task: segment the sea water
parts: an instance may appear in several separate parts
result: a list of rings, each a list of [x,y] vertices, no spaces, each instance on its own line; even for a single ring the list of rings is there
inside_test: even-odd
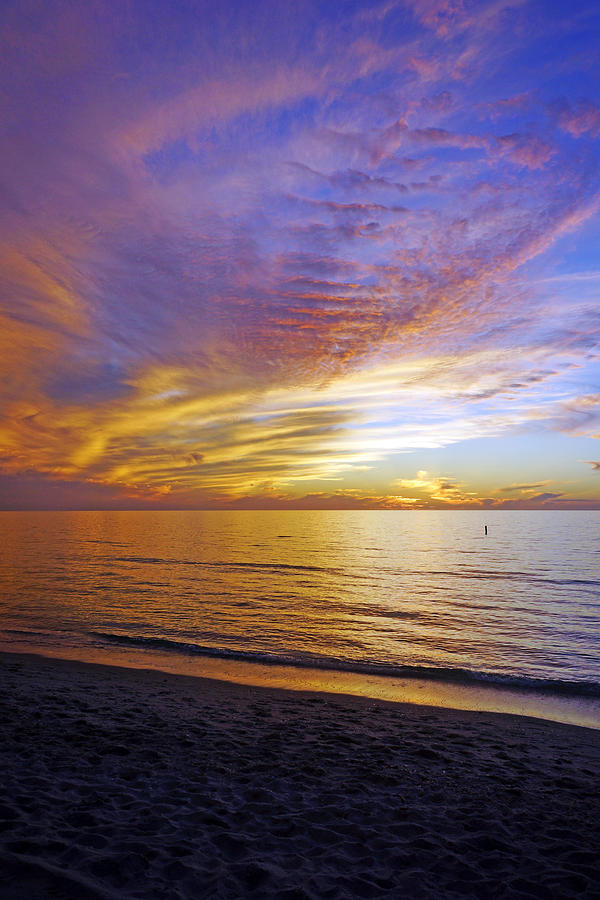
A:
[[[146,511],[0,512],[0,648],[113,662],[119,650],[134,664],[184,668],[210,659],[297,671],[305,669],[463,685],[484,685],[600,699],[600,511],[311,511]]]

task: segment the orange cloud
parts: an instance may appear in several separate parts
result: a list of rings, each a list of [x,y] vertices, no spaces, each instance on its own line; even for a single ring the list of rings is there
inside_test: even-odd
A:
[[[526,12],[516,3],[467,4],[457,0],[412,1],[323,13],[315,22],[301,6],[274,15],[269,4],[246,9],[207,8],[201,29],[178,14],[154,18],[134,2],[124,11],[108,4],[52,15],[37,1],[25,13],[14,5],[2,47],[7,140],[1,150],[4,223],[0,228],[0,446],[2,471],[17,478],[51,478],[169,502],[234,502],[236,498],[326,496],[341,502],[384,504],[468,504],[486,502],[459,480],[430,476],[388,495],[389,467],[398,455],[535,430],[586,440],[599,434],[593,365],[598,326],[594,297],[581,291],[593,263],[586,255],[600,196],[597,168],[597,106],[583,97],[586,73],[566,57],[568,98],[554,97],[548,79],[532,84],[538,36],[559,34],[562,13],[550,15],[531,42]],[[537,503],[568,502],[566,485],[549,484],[535,493]],[[499,483],[537,484],[537,475],[498,474]],[[580,277],[564,280],[573,253]],[[562,238],[581,233],[576,251]],[[595,455],[583,444],[573,459]]]

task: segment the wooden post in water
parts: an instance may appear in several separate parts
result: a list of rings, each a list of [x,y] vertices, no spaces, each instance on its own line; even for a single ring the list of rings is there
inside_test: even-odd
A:
[[[488,533],[488,528],[486,524],[484,527],[484,532],[486,536]]]

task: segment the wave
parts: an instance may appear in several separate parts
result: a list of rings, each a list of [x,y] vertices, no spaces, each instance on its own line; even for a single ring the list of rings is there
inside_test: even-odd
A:
[[[64,630],[62,629],[57,629],[50,631],[43,631],[31,629],[22,629],[2,628],[0,631],[1,634],[10,635],[30,636],[39,637],[46,637],[55,638],[59,637]]]
[[[501,581],[513,581],[538,585],[553,585],[561,587],[589,587],[596,588],[600,585],[600,581],[596,579],[575,578],[571,579],[551,578],[535,572],[503,570],[499,571],[470,568],[451,570],[427,569],[411,570],[413,569],[382,566],[367,575],[361,573],[354,567],[349,571],[333,566],[302,565],[277,562],[215,561],[136,556],[111,556],[115,562],[134,563],[144,565],[161,565],[191,567],[201,569],[216,569],[225,571],[242,570],[253,570],[271,572],[286,575],[292,575],[297,572],[332,576],[360,581],[371,581],[384,575],[395,575],[403,578],[420,577],[439,577],[472,580]],[[106,541],[97,543],[118,543]]]
[[[399,678],[408,678],[448,682],[458,684],[480,686],[484,685],[518,691],[529,691],[585,697],[600,697],[600,684],[595,682],[537,678],[510,674],[482,672],[459,668],[406,665],[335,658],[312,654],[291,654],[208,646],[159,637],[131,635],[96,631],[88,633],[93,637],[109,643],[141,648],[148,648],[169,652],[277,666],[287,666]]]
[[[130,562],[151,565],[174,565],[227,570],[263,570],[274,571],[278,573],[292,573],[296,572],[309,573],[317,573],[342,577],[350,577],[354,579],[364,580],[369,577],[353,573],[349,575],[341,569],[334,567],[261,562],[259,563],[239,561],[204,561],[180,559],[171,559],[152,557],[128,556],[118,556],[113,559],[118,562]]]

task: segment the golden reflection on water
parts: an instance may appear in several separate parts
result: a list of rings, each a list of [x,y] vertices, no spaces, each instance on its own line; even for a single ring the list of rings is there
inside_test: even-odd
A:
[[[551,700],[532,695],[515,699],[515,692],[488,688],[233,661],[109,645],[96,633],[160,638],[212,648],[294,656],[310,661],[310,654],[349,662],[460,668],[560,679],[563,669],[592,681],[593,673],[583,671],[599,624],[591,587],[598,519],[598,513],[509,513],[410,511],[261,511],[159,512],[0,513],[2,595],[0,609],[6,627],[48,633],[4,639],[4,646],[57,655],[222,678],[234,678],[273,686],[349,692],[397,700],[489,709],[492,702],[504,711],[548,709]],[[568,713],[572,717],[575,699],[558,698]]]

